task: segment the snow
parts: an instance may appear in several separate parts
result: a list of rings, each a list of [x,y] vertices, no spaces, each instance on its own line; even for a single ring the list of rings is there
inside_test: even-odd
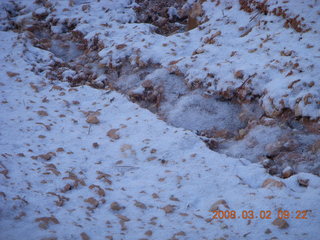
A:
[[[66,67],[59,82],[46,77],[52,64],[75,60],[81,53],[71,41],[66,51],[59,47],[62,42],[55,42],[49,50],[34,47],[27,33],[13,32],[2,7],[7,5],[14,9],[13,2],[0,3],[0,93],[0,239],[89,239],[155,239],[318,239],[320,220],[320,177],[303,171],[284,179],[269,175],[257,159],[268,143],[273,142],[289,130],[281,126],[254,126],[241,142],[225,142],[226,152],[218,153],[209,149],[195,131],[228,126],[230,131],[238,131],[244,125],[237,117],[243,109],[239,105],[210,96],[203,97],[203,90],[190,91],[185,85],[200,81],[209,92],[240,86],[242,81],[233,77],[235,70],[244,70],[245,77],[260,72],[252,81],[253,92],[266,94],[260,99],[263,110],[272,112],[280,106],[279,100],[284,99],[284,107],[295,108],[296,99],[311,93],[312,104],[299,103],[300,116],[319,117],[319,81],[311,89],[305,86],[319,74],[319,68],[309,66],[316,62],[319,42],[314,31],[304,33],[303,40],[291,29],[282,29],[283,21],[271,16],[262,16],[266,21],[270,21],[269,30],[250,22],[249,14],[238,11],[238,2],[224,1],[215,8],[215,2],[203,2],[206,16],[214,16],[200,28],[166,37],[154,33],[154,27],[149,24],[133,23],[136,18],[133,8],[136,4],[132,1],[50,1],[55,9],[47,18],[56,17],[58,24],[50,28],[59,35],[74,15],[78,23],[75,30],[81,31],[90,43],[96,35],[105,46],[99,53],[101,65],[121,66],[127,58],[136,67],[136,57],[149,66],[142,70],[131,71],[130,67],[119,77],[113,80],[120,93],[110,88],[96,89],[86,85],[72,87],[66,80],[78,73]],[[162,118],[134,103],[121,93],[132,89],[139,94],[143,93],[141,73],[145,73],[146,79],[164,86],[165,102],[159,111]],[[222,199],[227,203],[219,209],[235,210],[240,217],[242,211],[254,211],[257,217],[261,210],[272,212],[272,219],[212,219],[213,214],[209,210],[213,204]],[[279,210],[288,210],[296,217],[296,211],[307,211],[307,219],[285,219],[290,226],[284,230],[272,224]],[[312,10],[303,2],[287,1],[292,14],[310,15],[308,24],[317,19],[318,2]],[[28,10],[41,15],[48,10],[32,2],[20,0],[15,4],[26,5],[21,16],[17,16],[16,22],[30,21],[32,16]],[[299,59],[300,68],[309,69],[285,78],[278,70],[287,62],[286,58]],[[268,35],[269,31],[273,39],[253,54],[247,51],[257,47],[260,40]],[[307,146],[317,140],[319,136],[306,134],[297,136]],[[202,40],[221,30],[213,46],[204,45]],[[238,26],[254,27],[250,33],[242,38]],[[175,65],[184,75],[169,74],[170,65]],[[269,178],[284,183],[280,186],[264,185]],[[296,52],[290,56],[282,56],[278,53],[285,48]],[[296,78],[302,79],[293,89],[287,89],[287,85]],[[87,116],[97,116],[99,124],[87,123]],[[96,78],[96,82],[102,82],[110,76],[105,73]],[[249,105],[247,110],[258,116],[261,109],[250,110],[256,105]],[[114,201],[124,208],[117,210],[109,208]],[[256,147],[249,147],[253,137],[261,143]],[[91,5],[87,13],[82,10],[85,3]],[[313,50],[304,48],[309,43],[314,45]],[[238,52],[233,58],[229,55],[234,49]],[[153,69],[151,64],[160,64],[161,68]],[[308,180],[308,186],[301,185],[301,180]],[[231,4],[231,10],[220,11]],[[278,6],[275,0],[269,2],[274,6]],[[208,73],[213,73],[214,79],[209,78]],[[271,122],[272,118],[265,118],[265,122]],[[125,48],[116,47],[125,43]],[[269,101],[273,97],[273,106]]]

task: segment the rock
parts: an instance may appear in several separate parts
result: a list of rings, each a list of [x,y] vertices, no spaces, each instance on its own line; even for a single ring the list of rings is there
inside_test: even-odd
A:
[[[289,138],[290,139],[286,139],[282,141],[281,142],[283,146],[284,150],[289,151],[293,151],[299,147],[299,142],[297,140]]]
[[[288,178],[294,174],[294,172],[292,168],[290,167],[286,167],[282,172],[282,177],[284,178]]]
[[[130,221],[131,220],[127,217],[123,215],[119,214],[115,215],[121,220],[124,222]]]
[[[122,209],[123,207],[120,206],[118,202],[112,202],[110,205],[110,209],[115,210],[113,211],[118,211]]]
[[[190,30],[191,30],[199,26],[200,22],[198,21],[198,17],[202,16],[203,15],[203,11],[201,3],[194,3],[189,13],[188,20],[188,25],[187,29]]]
[[[272,161],[269,159],[264,159],[262,162],[263,167],[266,168],[270,168],[272,165]]]
[[[135,199],[135,204],[134,205],[139,208],[144,209],[146,209],[147,208],[145,204],[136,200]]]
[[[186,236],[186,233],[184,231],[180,231],[180,232],[174,234],[177,236]]]
[[[282,144],[280,141],[275,141],[277,142],[267,144],[265,147],[265,151],[266,151],[268,156],[275,156],[279,154],[281,150],[283,145]]]
[[[243,139],[248,133],[248,129],[239,129],[238,134],[239,132],[239,139]]]
[[[52,157],[55,156],[56,156],[56,154],[52,152],[47,152],[49,153],[39,155],[38,157],[39,157],[44,160],[48,161],[51,160]]]
[[[32,14],[32,17],[38,20],[42,20],[46,18],[47,17],[49,13],[47,11],[44,7],[40,8],[39,8],[35,10]]]
[[[86,122],[92,124],[96,124],[100,123],[99,119],[95,116],[93,115],[89,115],[87,118]]]
[[[99,146],[100,145],[96,142],[95,141],[92,145],[94,148],[98,148]]]
[[[66,184],[63,188],[62,190],[61,188],[61,192],[64,193],[73,189],[73,186],[69,184]]]
[[[99,186],[100,185],[91,184],[89,187],[89,189],[93,189],[97,191],[96,192],[100,197],[104,197],[105,196],[105,192],[104,189]]]
[[[162,208],[165,212],[166,214],[171,213],[173,213],[175,209],[175,205],[166,205],[166,206]]]
[[[56,152],[64,152],[64,148],[60,147],[56,149]]]
[[[268,228],[265,230],[265,234],[269,234],[273,232]]]
[[[277,166],[272,166],[268,169],[268,173],[271,175],[275,175],[278,174],[278,170],[279,171]]]
[[[229,207],[226,201],[222,199],[221,199],[217,201],[213,204],[211,206],[209,210],[209,212],[211,212],[215,211],[220,210],[219,207],[221,205],[222,205],[226,208],[229,209]]]
[[[159,198],[159,195],[155,193],[153,193],[152,196],[154,198]]]
[[[119,50],[120,50],[124,48],[128,46],[125,44],[118,44],[120,45],[116,45],[116,49]]]
[[[268,186],[268,188],[273,187],[281,188],[286,186],[283,182],[275,180],[271,178],[269,178],[265,180],[262,185],[263,188],[267,188]]]
[[[21,74],[13,72],[7,71],[9,72],[6,72],[9,77],[14,77],[19,75]]]
[[[80,235],[82,239],[83,240],[90,240],[90,237],[84,232],[83,231]]]
[[[266,151],[268,156],[276,156],[280,154],[280,152],[285,151],[292,151],[296,149],[299,145],[299,143],[294,138],[293,140],[291,136],[286,136],[281,139],[273,143],[270,143],[265,146],[265,151]]]
[[[142,85],[143,88],[148,89],[152,89],[153,88],[153,84],[151,80],[147,80],[143,81],[141,85]]]
[[[172,195],[171,195],[169,199],[172,201],[180,201],[180,200]]]
[[[314,144],[313,143],[310,147],[311,152],[315,154],[319,151],[320,151],[320,140],[316,141]]]
[[[272,126],[276,124],[276,120],[272,118],[266,117],[265,116],[260,119],[260,123],[265,126]]]
[[[243,71],[241,70],[239,70],[234,73],[234,77],[237,79],[243,79],[244,75]]]
[[[277,228],[284,229],[289,227],[289,225],[284,219],[280,219],[279,218],[275,219],[272,223],[274,225],[279,227]]]
[[[152,236],[153,232],[150,230],[149,230],[145,232],[145,235],[148,236]]]
[[[82,11],[84,12],[88,12],[90,10],[91,6],[89,4],[86,4],[82,5]]]
[[[84,201],[90,204],[95,208],[98,207],[99,203],[95,198],[91,197],[84,200]]]
[[[43,217],[37,218],[36,217],[35,222],[39,222],[39,227],[43,229],[48,229],[49,225],[49,223],[57,224],[61,224],[60,223],[56,217],[52,216],[50,217]]]
[[[37,115],[42,116],[48,116],[48,113],[45,111],[41,110],[36,112],[39,114]]]
[[[303,187],[308,187],[309,185],[309,179],[298,178],[297,180],[299,185]]]
[[[227,225],[224,223],[222,223],[220,227],[222,229],[228,229],[228,225]]]
[[[107,132],[107,137],[108,135],[111,139],[116,140],[120,138],[120,137],[116,132],[120,129],[112,129]]]

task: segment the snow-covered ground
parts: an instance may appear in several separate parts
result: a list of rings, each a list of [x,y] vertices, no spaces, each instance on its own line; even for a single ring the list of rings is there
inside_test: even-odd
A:
[[[137,15],[141,1],[93,1],[71,0],[24,1],[0,2],[0,239],[141,239],[210,239],[318,239],[320,232],[320,177],[304,171],[319,174],[319,133],[296,119],[284,121],[283,110],[291,109],[296,118],[308,118],[309,124],[319,124],[319,69],[317,65],[320,48],[319,33],[320,3],[316,1],[268,1],[270,10],[277,7],[288,8],[287,15],[277,16],[277,12],[265,15],[255,8],[258,2],[249,0],[254,12],[239,11],[241,1],[202,1],[198,4],[188,0],[179,11],[173,4],[168,10],[168,17],[173,21],[182,11],[190,11],[189,23],[185,30],[178,22],[177,32],[159,35],[153,25],[139,22]],[[213,219],[214,213],[209,211],[218,210],[235,210],[236,219]],[[279,165],[281,178],[269,174],[266,167],[272,161]],[[203,140],[211,140],[210,133],[219,144],[218,152],[210,150]],[[286,20],[299,14],[304,18],[302,26],[291,20],[287,29],[283,27]],[[277,212],[286,210],[290,212],[290,219],[277,220]],[[245,212],[254,211],[253,219],[242,219]],[[260,212],[270,211],[270,219],[261,219]],[[310,161],[303,163],[301,155],[310,157]]]

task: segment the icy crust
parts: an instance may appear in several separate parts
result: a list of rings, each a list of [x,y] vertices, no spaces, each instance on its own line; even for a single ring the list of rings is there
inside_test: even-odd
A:
[[[0,114],[0,206],[0,235],[1,239],[145,239],[213,239],[259,239],[271,238],[286,239],[317,239],[319,232],[320,178],[310,174],[298,174],[286,179],[270,178],[263,168],[244,159],[235,159],[210,151],[196,135],[189,131],[169,126],[148,111],[128,101],[124,96],[109,90],[102,91],[85,86],[73,88],[66,83],[48,81],[43,73],[36,76],[31,66],[42,66],[52,58],[47,51],[32,47],[16,33],[0,31],[0,74],[1,107]],[[240,217],[242,211],[252,210],[258,215],[260,210],[272,211],[272,219],[253,219],[213,220],[209,209],[223,210],[235,210]],[[308,210],[308,220],[287,219],[284,224],[273,224],[277,211],[282,209],[291,211]]]
[[[239,1],[206,1],[201,5],[202,15],[198,16],[201,24],[196,28],[184,33],[179,33],[166,37],[155,33],[155,27],[149,24],[134,23],[136,18],[134,11],[135,4],[129,1],[90,3],[88,8],[81,5],[68,8],[67,3],[59,1],[54,5],[56,10],[52,15],[59,16],[59,21],[66,19],[73,20],[77,25],[75,29],[85,34],[86,38],[90,41],[98,37],[103,45],[99,53],[102,64],[108,67],[116,68],[128,61],[133,65],[142,67],[152,63],[161,65],[171,73],[183,76],[186,82],[190,88],[204,87],[208,90],[208,94],[220,94],[227,98],[236,97],[243,101],[258,99],[265,112],[271,116],[276,116],[285,109],[291,109],[298,116],[309,117],[314,120],[320,116],[319,101],[319,69],[316,65],[319,60],[319,51],[320,47],[318,37],[320,29],[318,24],[320,7],[318,2],[300,1],[289,1],[285,3],[273,0],[267,2],[269,12],[266,16],[255,9],[250,13],[240,10]],[[293,19],[299,14],[297,20],[301,20],[301,30],[293,24],[285,23],[289,19]],[[279,15],[279,7],[286,12],[286,19]]]

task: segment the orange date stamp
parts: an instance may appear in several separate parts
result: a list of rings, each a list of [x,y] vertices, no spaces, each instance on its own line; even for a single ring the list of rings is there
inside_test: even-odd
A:
[[[274,212],[273,212],[269,210],[262,210],[258,211],[248,210],[237,211],[233,210],[223,210],[225,211],[218,210],[214,210],[216,211],[211,211],[213,214],[212,218],[215,219],[270,219],[270,220],[276,217],[280,219],[308,219],[307,212],[308,214],[308,210],[299,210],[293,211],[285,210],[281,210]],[[273,215],[275,214],[276,216]]]

